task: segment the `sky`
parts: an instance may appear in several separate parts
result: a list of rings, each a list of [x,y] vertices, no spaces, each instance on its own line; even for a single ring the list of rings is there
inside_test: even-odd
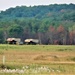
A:
[[[22,6],[29,6],[40,5],[44,5],[57,4],[65,4],[63,3],[68,4],[72,3],[75,4],[75,0],[0,0],[0,10],[5,10],[11,7]]]

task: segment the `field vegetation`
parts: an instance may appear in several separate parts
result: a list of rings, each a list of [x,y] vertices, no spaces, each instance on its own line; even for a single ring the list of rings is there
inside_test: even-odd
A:
[[[4,44],[6,45],[1,44],[0,47],[0,71],[1,75],[75,75],[75,46],[73,45],[12,45]],[[5,56],[5,64],[3,64],[3,56]]]

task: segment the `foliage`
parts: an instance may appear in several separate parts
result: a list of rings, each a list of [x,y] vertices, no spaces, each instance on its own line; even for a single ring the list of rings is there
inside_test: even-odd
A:
[[[4,35],[3,30],[0,30],[0,43],[3,43],[4,41]]]
[[[23,30],[24,29],[20,26],[14,25],[10,27],[9,30],[9,35],[12,37],[17,37],[17,38],[21,36],[22,36]]]
[[[4,37],[4,40],[8,38],[9,37],[19,37],[23,40],[25,40],[27,38],[35,38],[41,40],[41,43],[44,44],[56,44],[53,42],[59,41],[57,42],[61,42],[58,44],[75,44],[75,39],[74,41],[75,35],[74,37],[75,33],[75,27],[74,29],[75,23],[75,4],[55,4],[51,5],[43,5],[30,7],[22,6],[18,6],[14,8],[10,8],[5,11],[1,11],[0,16],[0,30],[2,30],[4,34],[3,39]],[[49,26],[53,26],[54,30],[53,33],[49,28],[51,27]],[[73,34],[71,37],[70,35],[72,31],[73,33]],[[3,36],[1,35],[0,35],[1,38]],[[40,32],[40,36],[39,34]],[[3,40],[2,41],[3,43]],[[71,41],[68,41],[69,40]]]

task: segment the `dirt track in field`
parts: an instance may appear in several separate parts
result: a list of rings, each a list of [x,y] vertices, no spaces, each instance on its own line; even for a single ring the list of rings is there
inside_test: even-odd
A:
[[[75,64],[75,61],[71,59],[75,58],[75,53],[73,52],[48,52],[36,51],[38,52],[34,51],[35,52],[27,51],[16,51],[10,50],[12,51],[7,50],[9,51],[6,51],[2,54],[0,56],[0,63],[2,63],[3,54],[4,56],[5,54],[6,62],[7,63],[21,63],[19,64],[26,63],[24,64],[31,63],[51,63],[60,64],[58,63],[63,64]]]

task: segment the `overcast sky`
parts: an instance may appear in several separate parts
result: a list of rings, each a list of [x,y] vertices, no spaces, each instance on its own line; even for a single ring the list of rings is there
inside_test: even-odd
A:
[[[66,3],[67,4],[71,3],[75,4],[75,0],[0,0],[0,10],[4,10],[9,8],[12,7],[21,6],[21,5],[25,6],[29,6],[32,5],[30,6],[39,5],[43,5],[56,4],[54,3],[58,4],[62,4]]]

